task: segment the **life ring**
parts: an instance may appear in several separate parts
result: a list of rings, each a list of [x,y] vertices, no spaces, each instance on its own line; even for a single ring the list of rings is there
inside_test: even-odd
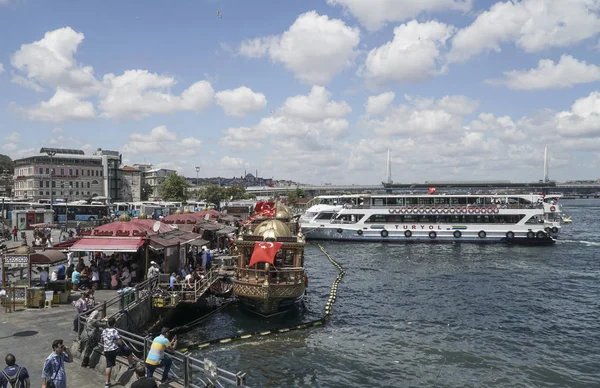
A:
[[[443,213],[446,214],[448,213],[448,209],[443,209]]]
[[[468,213],[474,213],[474,209],[472,208],[468,208]]]
[[[405,237],[410,238],[412,236],[412,232],[410,230],[406,230],[404,233]]]
[[[478,237],[482,239],[486,238],[486,232],[482,230],[483,231],[479,231],[478,233]]]
[[[394,209],[390,208],[389,211],[390,214],[394,212]]]
[[[528,239],[533,239],[535,237],[535,233],[533,231],[529,231],[526,236],[527,236]]]
[[[394,211],[396,213],[400,213],[401,209],[399,208],[395,208]]]
[[[506,238],[509,240],[512,240],[513,239],[515,235],[514,232],[510,231],[509,230],[506,234]]]
[[[494,209],[490,208],[488,209],[488,213],[490,213],[490,214],[494,212]]]
[[[453,233],[453,236],[456,238],[461,238],[462,234],[459,230],[455,230]]]
[[[386,236],[387,238],[389,234],[387,230],[383,229],[380,233],[382,237],[386,238]]]
[[[555,226],[551,228],[551,232],[555,234],[558,233],[558,228]]]
[[[337,232],[341,234],[342,232],[343,234],[343,231],[340,227],[339,229],[338,227]]]
[[[359,235],[363,235],[363,231],[360,229],[355,232]]]
[[[497,208],[495,208],[493,209],[494,213],[499,213],[499,209]]]
[[[536,237],[540,239],[544,238],[548,235],[543,231],[541,230],[537,232]]]
[[[455,213],[455,210],[456,209],[452,208],[448,211],[450,211],[450,213]]]
[[[406,209],[404,208],[402,208],[401,211],[402,213],[406,213]]]
[[[552,206],[550,206],[550,210],[551,212],[555,212],[556,208],[554,205]]]
[[[436,232],[432,231],[430,232],[429,233],[429,238],[431,239],[435,239],[437,236]]]

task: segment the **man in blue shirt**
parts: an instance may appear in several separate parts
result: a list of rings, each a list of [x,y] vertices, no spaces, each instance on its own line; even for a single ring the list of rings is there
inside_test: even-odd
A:
[[[60,265],[57,267],[58,273],[58,280],[65,280],[66,271],[66,267],[64,265]]]
[[[51,379],[56,388],[67,388],[67,378],[64,363],[68,363],[72,362],[72,357],[70,351],[63,343],[63,339],[60,339],[53,341],[52,346],[53,351],[47,358],[44,363],[42,374],[42,388],[47,388],[47,381]]]
[[[173,272],[170,277],[169,282],[169,288],[170,290],[174,290],[175,286],[176,278],[176,273]]]
[[[10,353],[6,355],[5,360],[7,366],[0,374],[0,388],[6,388],[10,387],[21,388],[30,388],[30,384],[29,375],[27,369],[16,364],[16,359],[14,355]]]

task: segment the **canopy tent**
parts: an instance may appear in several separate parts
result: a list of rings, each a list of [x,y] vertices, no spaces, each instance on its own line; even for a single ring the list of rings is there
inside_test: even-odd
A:
[[[172,232],[164,234],[157,235],[150,238],[150,243],[153,247],[157,246],[166,247],[175,246],[180,244],[183,245],[187,244],[201,246],[209,243],[205,240],[203,240],[201,235],[196,234],[183,231],[172,231]]]
[[[219,218],[222,214],[222,213],[216,210],[210,209],[208,210],[203,210],[199,212],[193,213],[193,214],[197,216],[201,219],[205,219],[206,215],[208,215],[209,219],[213,219],[215,220]]]
[[[224,226],[224,227],[218,230],[217,231],[216,233],[217,235],[228,234],[235,232],[239,229],[234,227],[228,226]]]
[[[90,251],[95,252],[136,252],[144,243],[144,238],[114,237],[87,237],[79,240],[70,248],[71,251],[80,252],[86,252]]]
[[[30,254],[30,261],[31,265],[49,265],[53,266],[67,261],[67,258],[65,254],[59,250],[47,250],[43,251],[37,251],[34,253]]]
[[[142,219],[134,219],[130,221],[118,221],[105,224],[94,229],[87,234],[96,237],[102,236],[103,237],[111,236],[122,237],[136,236],[141,237],[147,235],[154,235],[158,233],[166,233],[174,229],[172,227],[164,223],[152,220]],[[157,231],[154,231],[155,227],[159,227]],[[86,233],[80,233],[85,236]]]

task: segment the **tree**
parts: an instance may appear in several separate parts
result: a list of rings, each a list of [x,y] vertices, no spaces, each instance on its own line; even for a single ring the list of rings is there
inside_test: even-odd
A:
[[[8,170],[8,173],[12,175],[14,171],[14,165],[13,161],[10,157],[6,155],[0,154],[0,173],[4,173],[4,170]]]
[[[286,194],[288,199],[288,203],[292,203],[296,201],[297,199],[302,198],[306,198],[306,194],[303,189],[297,188],[293,191],[286,191]]]
[[[234,185],[230,187],[225,189],[225,199],[228,200],[234,200],[243,199],[247,198],[247,194],[246,189],[243,185]]]
[[[224,188],[214,185],[208,185],[204,190],[204,198],[207,202],[216,204],[218,208],[220,206],[220,202],[226,198],[226,193]]]
[[[153,190],[152,186],[146,182],[144,182],[141,187],[141,191],[140,196],[141,194],[141,200],[145,201],[149,199],[151,194],[152,194]]]
[[[169,175],[161,185],[160,190],[161,197],[165,200],[170,201],[185,201],[187,198],[187,189],[190,185],[186,182],[184,177],[174,173]]]

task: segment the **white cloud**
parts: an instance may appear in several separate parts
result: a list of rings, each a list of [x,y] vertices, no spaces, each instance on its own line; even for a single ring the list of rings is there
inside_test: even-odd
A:
[[[435,21],[421,23],[413,21],[394,28],[394,39],[381,46],[370,51],[365,62],[364,76],[369,80],[377,84],[382,84],[389,81],[418,81],[439,73],[438,66],[440,59],[440,50],[453,33],[454,27]]]
[[[239,50],[240,54],[253,58],[260,57],[267,55],[275,62],[281,63],[298,78],[308,83],[322,85],[327,83],[338,73],[349,65],[358,54],[356,48],[360,40],[360,32],[358,28],[347,27],[342,20],[330,19],[325,15],[319,15],[314,10],[299,16],[289,29],[281,35],[253,39],[242,42]]]
[[[511,42],[528,52],[535,52],[554,47],[566,47],[595,36],[600,32],[600,17],[598,13],[600,6],[597,0],[523,0],[496,3],[487,11],[479,15],[471,25],[458,31],[452,42],[452,50],[447,57],[452,62],[462,62],[484,51],[501,51],[500,44]]]
[[[64,129],[59,127],[56,127],[52,129],[52,133],[55,134],[63,134],[65,133]]]
[[[285,101],[279,113],[289,117],[307,121],[321,121],[330,118],[339,118],[343,117],[351,112],[350,106],[344,101],[338,102],[334,101],[330,101],[331,93],[321,86],[313,86],[309,94],[290,97]]]
[[[577,84],[593,82],[600,80],[600,67],[592,64],[588,64],[584,61],[581,62],[569,55],[562,55],[558,63],[548,59],[539,60],[538,67],[528,70],[515,70],[504,72],[504,79],[493,80],[486,80],[488,84],[505,86],[511,89],[522,90],[538,90],[556,88],[568,88]]]
[[[262,118],[259,123],[251,127],[230,128],[224,131],[224,136],[221,140],[222,144],[234,150],[260,147],[264,139],[277,139],[273,142],[281,147],[285,144],[293,143],[300,149],[322,149],[328,147],[331,142],[344,136],[348,132],[349,122],[343,117],[351,112],[350,106],[344,101],[330,101],[331,94],[324,88],[319,86],[314,86],[309,94],[290,97],[284,102],[283,106],[270,116]]]
[[[169,89],[177,84],[174,78],[160,75],[143,70],[128,70],[120,76],[109,74],[104,76],[103,81],[106,88],[99,106],[104,117],[123,119],[139,119],[152,114],[165,114],[180,111],[200,111],[209,107],[212,102],[214,91],[209,82],[201,81],[194,83],[179,96],[170,93]]]
[[[395,97],[395,92],[386,92],[376,96],[369,96],[366,105],[366,113],[369,115],[379,115],[384,113],[388,108],[391,103]]]
[[[80,66],[73,57],[84,38],[84,34],[73,31],[70,26],[52,31],[47,32],[41,40],[28,44],[24,44],[11,58],[12,65],[19,71],[23,72],[29,80],[38,84],[45,84],[71,92],[86,93],[97,91],[101,85],[94,76],[92,66]]]
[[[410,104],[402,104],[392,109],[383,118],[362,120],[361,126],[370,130],[379,136],[389,136],[435,134],[439,136],[455,136],[456,132],[462,130],[464,117],[475,112],[478,106],[478,102],[463,96],[446,96],[439,100],[419,98],[413,98],[409,96],[404,97]]]
[[[244,117],[249,114],[259,111],[265,108],[267,104],[267,100],[264,94],[254,92],[248,87],[243,86],[236,89],[223,90],[215,94],[215,98],[217,105],[221,106],[226,114],[233,117],[240,118]]]
[[[575,101],[571,107],[571,111],[564,111],[557,114],[558,123],[557,128],[560,134],[567,137],[595,137],[600,136],[600,92],[596,91],[591,93],[586,97],[581,98]]]
[[[153,128],[149,133],[133,133],[129,135],[129,142],[125,144],[122,150],[123,153],[140,154],[146,154],[159,153],[167,155],[186,156],[188,157],[198,155],[201,149],[202,141],[193,137],[188,137],[183,139],[179,139],[176,133],[170,130],[164,125]]]
[[[0,63],[0,75],[3,71],[4,73],[4,67],[2,63]]]
[[[11,132],[11,133],[5,136],[4,139],[5,141],[10,142],[14,142],[12,143],[18,142],[20,138],[20,134],[17,132]]]
[[[24,77],[20,75],[13,75],[11,79],[11,82],[16,84],[33,90],[37,92],[41,92],[45,91],[45,89],[34,81],[30,79]]]
[[[376,30],[380,28],[388,22],[398,22],[413,18],[424,12],[428,12],[447,11],[452,10],[466,12],[470,10],[472,6],[473,0],[406,0],[402,1],[394,0],[327,0],[328,5],[341,5],[358,19],[361,24],[370,30]]]
[[[225,156],[220,159],[220,165],[223,169],[228,170],[239,170],[245,167],[246,165],[243,159],[235,157]]]
[[[23,108],[12,104],[10,108],[29,120],[58,122],[65,121],[76,121],[93,119],[97,115],[92,103],[81,99],[80,95],[58,88],[53,96],[50,100],[42,102],[36,106],[28,108]]]

